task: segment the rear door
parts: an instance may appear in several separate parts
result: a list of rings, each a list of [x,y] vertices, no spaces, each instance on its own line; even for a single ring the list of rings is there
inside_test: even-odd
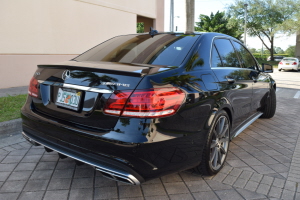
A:
[[[250,71],[247,69],[242,67],[236,52],[230,40],[225,38],[219,38],[215,39],[212,47],[211,61],[211,65],[212,69],[219,80],[220,90],[224,92],[224,96],[229,100],[232,106],[233,110],[233,120],[232,124],[234,130],[238,125],[249,117],[251,109],[252,91],[252,85],[253,81],[250,75]]]
[[[265,97],[264,99],[263,97],[269,92],[269,79],[268,75],[264,73],[259,71],[259,67],[253,56],[251,54],[243,45],[235,41],[233,41],[233,43],[240,57],[241,63],[243,67],[249,71],[249,76],[252,78],[253,82],[253,95],[251,103],[251,114],[253,114],[257,112],[264,102]]]

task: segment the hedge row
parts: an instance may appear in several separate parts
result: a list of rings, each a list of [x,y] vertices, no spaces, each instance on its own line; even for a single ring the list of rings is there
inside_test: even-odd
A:
[[[269,54],[265,54],[261,55],[260,53],[253,53],[253,56],[257,59],[267,60],[267,58],[271,55]],[[274,56],[278,56],[289,57],[289,55],[287,54],[274,54]]]

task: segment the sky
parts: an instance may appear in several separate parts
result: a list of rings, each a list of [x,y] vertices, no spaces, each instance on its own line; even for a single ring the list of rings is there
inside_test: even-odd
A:
[[[200,14],[209,15],[211,14],[211,12],[215,13],[219,10],[220,11],[225,11],[228,5],[234,2],[234,0],[195,0],[195,23],[200,20],[198,18]],[[185,0],[174,0],[174,27],[175,31],[177,25],[177,31],[185,31]],[[282,35],[275,35],[274,46],[279,47],[285,50],[290,46],[296,44],[296,35],[287,36],[280,34]],[[262,41],[255,37],[246,36],[247,46],[248,48],[252,48],[261,49],[262,47]],[[165,31],[170,31],[170,18],[166,16],[170,16],[170,0],[165,0]]]

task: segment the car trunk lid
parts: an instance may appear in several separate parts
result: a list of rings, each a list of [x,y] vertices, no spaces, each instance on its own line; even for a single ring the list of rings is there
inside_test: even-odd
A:
[[[38,69],[35,74],[35,78],[39,83],[39,92],[38,97],[33,97],[33,103],[34,111],[40,114],[50,118],[59,120],[76,125],[84,126],[89,128],[111,130],[117,122],[119,117],[115,116],[104,115],[103,108],[107,100],[114,91],[119,90],[134,90],[145,75],[155,73],[166,70],[173,69],[166,66],[142,65],[102,62],[98,63],[84,62],[70,61],[52,65],[38,65]]]

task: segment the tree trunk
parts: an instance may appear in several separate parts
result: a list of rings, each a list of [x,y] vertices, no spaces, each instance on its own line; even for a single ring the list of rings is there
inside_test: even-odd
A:
[[[187,34],[195,32],[194,31],[195,24],[194,21],[195,4],[195,0],[186,0],[186,32]]]
[[[271,61],[274,61],[274,36],[271,36],[270,45],[271,43],[270,47],[270,51]]]

